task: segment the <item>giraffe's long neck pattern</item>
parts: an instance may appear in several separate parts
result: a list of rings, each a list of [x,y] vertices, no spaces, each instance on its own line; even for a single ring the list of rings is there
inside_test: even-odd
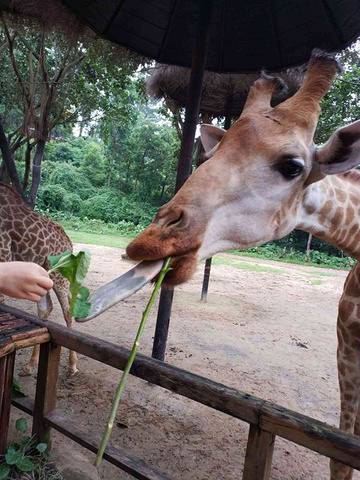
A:
[[[360,172],[356,171],[351,171],[346,173],[327,177],[323,180],[313,184],[308,187],[305,193],[301,209],[299,222],[297,228],[307,231],[349,254],[360,261],[360,224],[359,220],[360,210]]]
[[[0,261],[18,260],[23,261],[31,261],[43,266],[48,255],[55,255],[61,253],[66,250],[72,250],[72,243],[62,228],[36,212],[27,206],[13,188],[0,183]]]

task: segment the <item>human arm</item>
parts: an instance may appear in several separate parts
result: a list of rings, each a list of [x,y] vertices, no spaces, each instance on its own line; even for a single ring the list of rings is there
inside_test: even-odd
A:
[[[39,301],[40,297],[44,296],[52,288],[53,283],[45,269],[34,263],[28,262],[20,262],[15,261],[9,262],[0,263],[0,293],[16,298],[28,300],[35,302]]]

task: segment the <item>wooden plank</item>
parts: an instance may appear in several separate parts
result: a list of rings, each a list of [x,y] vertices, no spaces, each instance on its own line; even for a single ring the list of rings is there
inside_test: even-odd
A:
[[[142,480],[172,480],[167,474],[155,468],[148,466],[144,461],[133,455],[126,453],[122,449],[109,446],[105,449],[104,459],[115,465],[131,475],[135,478]],[[76,422],[68,417],[57,411],[51,411],[46,417],[46,421],[54,428],[63,434],[95,453],[97,452],[101,441],[101,436],[96,433],[87,431]]]
[[[61,347],[50,342],[40,345],[40,352],[35,399],[33,417],[33,427],[32,434],[35,435],[38,441],[48,443],[50,448],[50,429],[43,417],[56,407],[57,384],[58,380]]]
[[[272,434],[263,430],[259,429],[257,425],[251,423],[249,430],[249,434],[245,460],[243,476],[243,480],[269,480],[270,478],[272,459],[275,441],[275,436]]]
[[[51,336],[49,332],[45,332],[41,333],[41,332],[33,336],[27,336],[24,338],[20,338],[19,340],[15,340],[14,344],[16,349],[16,350],[40,344],[48,343],[51,339]]]
[[[301,414],[267,402],[263,407],[261,411],[259,424],[261,428],[267,431],[310,449],[330,458],[338,460],[360,471],[360,436],[356,436],[348,433],[307,416]]]
[[[264,400],[257,398],[221,384],[151,358],[138,354],[130,373],[138,377],[223,412],[250,423],[256,423],[260,406],[264,404]],[[127,349],[76,330],[71,330],[63,326],[50,321],[43,321],[30,314],[5,306],[6,310],[14,314],[20,315],[39,325],[47,327],[54,342],[118,369],[123,369],[131,352]]]
[[[0,358],[6,357],[8,355],[15,350],[15,346],[11,339],[12,338],[6,338],[2,339],[0,336]]]
[[[326,424],[271,403],[199,376],[145,356],[138,354],[131,373],[138,377],[227,414],[245,421],[251,424],[258,424],[261,429],[290,440],[348,465],[360,471],[360,437],[346,433]],[[7,306],[1,305],[0,309],[9,313],[22,316],[40,326],[47,327],[54,341],[66,347],[118,369],[123,369],[129,355],[129,350],[83,333],[74,331],[50,321],[43,321],[34,316]]]
[[[30,415],[33,415],[34,407],[34,399],[33,399],[29,397],[16,397],[14,396],[11,401],[12,405],[17,408],[26,413]]]
[[[7,440],[8,434],[11,403],[11,396],[15,357],[15,352],[14,352],[0,359],[0,454],[5,453],[7,446]]]

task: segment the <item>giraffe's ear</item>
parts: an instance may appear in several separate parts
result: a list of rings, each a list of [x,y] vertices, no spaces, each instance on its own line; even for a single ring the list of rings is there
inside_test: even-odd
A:
[[[315,159],[322,174],[326,175],[342,173],[349,170],[359,165],[360,163],[360,120],[359,120],[349,125],[341,128],[335,131],[326,143],[322,146],[317,148],[315,154]]]
[[[226,131],[221,128],[208,124],[202,124],[200,128],[201,137],[201,141],[203,145],[205,152],[206,157],[209,158],[214,152],[217,146],[226,132]]]

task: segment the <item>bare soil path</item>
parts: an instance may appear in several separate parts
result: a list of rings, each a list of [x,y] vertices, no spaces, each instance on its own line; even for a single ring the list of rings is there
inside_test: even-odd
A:
[[[214,262],[207,303],[200,303],[202,267],[192,281],[176,290],[166,360],[170,363],[334,425],[338,425],[339,407],[336,365],[336,328],[337,306],[347,272],[280,263],[231,255],[219,255]],[[113,444],[121,445],[179,480],[240,480],[246,445],[248,425],[130,376],[111,440]],[[67,377],[67,352],[63,351],[58,406],[81,423],[98,432],[103,431],[120,373],[84,357],[79,358],[79,373],[74,377]],[[131,346],[145,305],[151,290],[147,285],[142,291],[87,324],[75,324],[74,328],[127,347]],[[271,479],[276,480],[328,480],[328,459],[277,438]],[[121,480],[131,478],[105,462],[98,473],[92,465],[94,456],[71,441],[54,433],[54,452],[68,479],[104,479]],[[88,248],[93,255],[87,283],[91,290],[97,288],[130,268],[130,263],[121,259],[122,251],[114,248],[76,244],[76,249]],[[141,352],[150,356],[156,316],[155,307],[142,339]],[[34,389],[34,378],[20,377],[22,388],[32,396]],[[17,358],[17,373],[27,360],[30,352],[26,349]],[[60,323],[62,319],[57,303],[51,319]],[[18,307],[35,312],[28,303],[10,302]],[[14,410],[13,417],[18,418],[19,412]]]

